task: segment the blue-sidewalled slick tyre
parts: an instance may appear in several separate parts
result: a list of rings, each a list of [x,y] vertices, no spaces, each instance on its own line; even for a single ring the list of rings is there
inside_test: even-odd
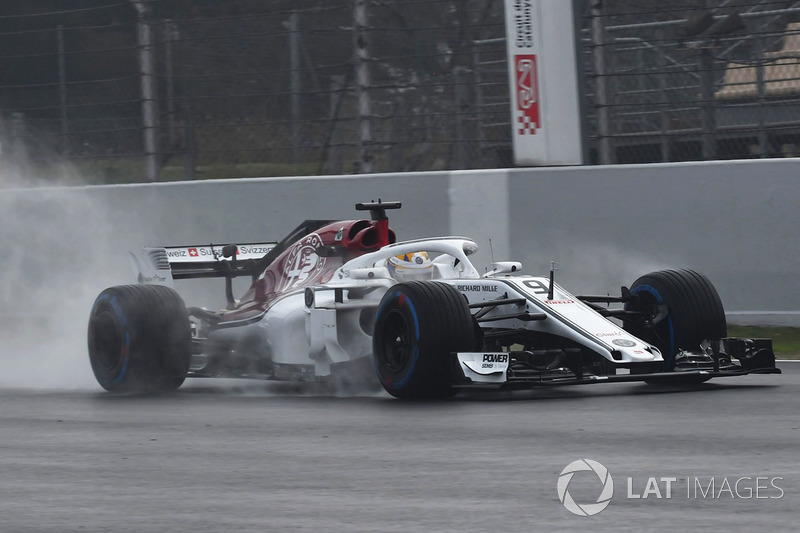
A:
[[[182,384],[188,371],[191,354],[191,332],[188,314],[182,298],[172,288],[155,285],[126,285],[108,288],[97,297],[91,310],[88,327],[88,349],[91,366],[98,383],[108,391],[132,393],[155,393],[175,390]]]
[[[626,309],[656,316],[658,306],[667,306],[668,314],[648,328],[643,328],[638,321],[627,320],[624,328],[633,334],[658,346],[664,357],[665,363],[662,371],[673,371],[675,363],[675,357],[679,350],[699,350],[701,343],[705,340],[718,340],[727,336],[727,325],[723,305],[715,288],[704,275],[688,269],[658,271],[647,274],[637,279],[631,287],[631,293],[639,297],[639,303],[625,305]]]
[[[378,377],[385,390],[397,398],[412,399],[440,398],[451,395],[450,352],[476,350],[474,322],[465,298],[457,289],[444,283],[429,281],[415,281],[395,285],[386,292],[378,308],[373,339],[373,358]]]

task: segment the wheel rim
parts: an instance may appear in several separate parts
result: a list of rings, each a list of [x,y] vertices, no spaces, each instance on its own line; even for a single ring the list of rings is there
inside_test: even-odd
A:
[[[666,346],[671,351],[671,319],[668,315],[657,323],[652,322],[658,314],[658,305],[662,303],[658,298],[649,291],[644,290],[637,293],[644,303],[647,314],[647,318],[653,323],[653,327],[658,337]]]
[[[95,323],[93,327],[93,342],[95,361],[103,370],[113,370],[119,363],[122,350],[122,335],[113,316],[107,310],[97,315]]]
[[[411,337],[408,323],[405,317],[398,311],[393,311],[387,316],[383,330],[383,335],[381,347],[383,361],[388,370],[394,373],[399,372],[407,366],[411,358],[413,348],[411,342]]]

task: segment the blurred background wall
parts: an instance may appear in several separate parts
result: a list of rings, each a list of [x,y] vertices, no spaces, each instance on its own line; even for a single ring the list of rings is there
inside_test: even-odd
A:
[[[0,3],[0,187],[18,184],[20,174],[51,181],[67,176],[70,183],[119,183],[192,179],[499,168],[511,166],[510,118],[502,0],[30,0]],[[584,81],[585,127],[592,165],[783,157],[800,155],[800,2],[757,0],[615,0],[575,0]]]
[[[108,285],[136,282],[128,261],[128,251],[139,252],[142,246],[240,243],[278,241],[304,219],[354,219],[363,215],[353,209],[356,202],[377,199],[403,201],[403,209],[388,214],[400,240],[455,234],[474,238],[481,248],[472,260],[482,273],[496,260],[522,260],[524,272],[546,276],[552,260],[558,262],[557,278],[569,291],[581,294],[619,294],[619,287],[650,271],[665,268],[692,268],[707,274],[716,286],[733,322],[797,325],[800,318],[800,244],[795,233],[800,224],[797,160],[764,160],[561,168],[436,172],[327,177],[268,178],[92,187],[35,188],[0,191],[0,312],[5,318],[25,315],[53,320],[78,321],[81,332],[93,298]],[[190,303],[219,307],[225,300],[221,281],[211,280],[206,291],[202,282],[188,281],[185,296]]]

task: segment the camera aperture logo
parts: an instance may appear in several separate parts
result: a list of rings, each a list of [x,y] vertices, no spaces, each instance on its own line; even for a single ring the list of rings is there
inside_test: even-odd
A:
[[[589,459],[581,459],[572,462],[563,469],[558,479],[557,490],[559,499],[566,509],[579,516],[592,516],[598,514],[608,506],[613,495],[614,487],[613,480],[607,469],[599,462]],[[574,475],[582,471],[595,472],[602,487],[599,495],[594,503],[577,503],[570,494],[568,489]]]

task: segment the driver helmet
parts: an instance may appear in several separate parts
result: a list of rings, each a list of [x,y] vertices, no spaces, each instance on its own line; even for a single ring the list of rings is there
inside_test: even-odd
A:
[[[434,268],[433,262],[429,258],[427,252],[423,251],[403,254],[391,257],[388,261],[387,266],[392,276],[399,281],[426,280],[432,279]]]

